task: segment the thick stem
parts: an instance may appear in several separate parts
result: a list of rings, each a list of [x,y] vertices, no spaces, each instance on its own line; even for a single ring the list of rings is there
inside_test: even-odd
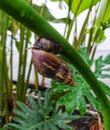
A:
[[[0,3],[0,8],[6,12],[20,22],[26,26],[34,32],[38,34],[46,37],[50,37],[60,43],[63,48],[63,53],[66,58],[75,66],[85,79],[91,87],[91,88],[94,92],[100,102],[102,107],[102,111],[103,113],[105,130],[109,130],[110,128],[110,104],[108,100],[99,83],[94,75],[91,71],[89,67],[84,61],[82,58],[72,47],[53,27],[48,24],[45,19],[38,14],[38,13],[22,0],[2,0]]]

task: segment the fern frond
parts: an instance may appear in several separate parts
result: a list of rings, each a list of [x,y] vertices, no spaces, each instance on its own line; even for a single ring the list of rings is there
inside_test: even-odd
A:
[[[76,116],[72,116],[67,114],[68,113],[63,113],[62,111],[57,109],[57,107],[55,107],[55,103],[54,102],[50,100],[50,93],[46,91],[44,95],[44,100],[41,100],[41,94],[39,91],[38,96],[38,102],[37,102],[31,97],[29,97],[29,101],[32,108],[30,108],[25,104],[22,102],[17,102],[19,109],[16,109],[15,112],[17,116],[14,117],[14,123],[10,123],[6,124],[6,127],[11,128],[13,130],[59,130],[59,128],[63,128],[65,130],[70,130],[72,129],[69,125],[65,124],[65,120],[72,120],[77,118]]]

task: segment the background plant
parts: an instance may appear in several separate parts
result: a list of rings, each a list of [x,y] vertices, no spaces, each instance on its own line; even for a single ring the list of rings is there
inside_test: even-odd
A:
[[[27,51],[26,49],[31,42],[30,41],[31,36],[31,32],[25,27],[2,11],[0,11],[0,23],[1,27],[0,32],[1,30],[0,36],[1,34],[0,49],[0,57],[1,55],[0,61],[1,65],[0,70],[1,75],[0,78],[0,87],[1,85],[0,94],[1,98],[0,99],[0,110],[6,112],[3,112],[5,117],[6,122],[8,122],[10,117],[12,113],[13,108],[15,107],[14,104],[15,100],[19,100],[24,101],[26,94],[27,89],[30,75],[32,63],[30,61],[30,64],[27,69],[26,63],[27,63]],[[14,71],[14,65],[17,60],[15,61],[14,62],[15,46],[18,51],[18,73],[16,69],[16,73],[18,74],[17,81],[15,82],[14,81],[13,79],[15,75],[13,75]],[[16,85],[16,90],[17,88],[16,95],[16,99],[14,95],[13,96],[13,91]],[[18,36],[19,34],[19,38],[17,38]],[[27,74],[26,72],[26,68],[27,70]],[[16,83],[16,84],[14,86],[14,83]],[[8,43],[7,41],[8,39]],[[21,92],[22,90],[22,94]],[[2,124],[1,122],[0,124]]]
[[[11,123],[7,124],[8,129],[9,128],[12,128],[12,130],[26,130],[24,129],[31,130],[39,130],[43,129],[48,130],[58,130],[60,128],[66,129],[70,130],[69,129],[73,130],[71,129],[73,128],[66,124],[66,121],[69,120],[77,119],[78,117],[74,115],[75,116],[71,116],[66,113],[62,112],[62,110],[58,110],[58,107],[55,106],[55,102],[49,97],[51,97],[48,91],[47,90],[44,94],[44,98],[42,100],[42,95],[40,91],[38,94],[38,100],[37,102],[30,97],[29,96],[29,101],[31,108],[27,107],[28,106],[21,102],[17,102],[17,106],[18,105],[20,109],[16,109],[15,112],[18,115],[16,116],[15,116],[13,120],[16,122],[17,122],[17,124]]]
[[[64,84],[53,81],[52,82],[52,86],[53,86],[52,90],[52,94],[54,95],[60,93],[68,93],[61,96],[59,97],[57,103],[58,107],[59,106],[62,104],[63,104],[68,112],[69,113],[73,113],[74,110],[78,108],[82,115],[86,113],[87,101],[85,100],[89,99],[88,100],[97,111],[102,112],[100,104],[96,98],[96,97],[92,91],[90,87],[84,79],[74,67],[70,64],[68,64],[68,65],[70,69],[73,73],[73,76],[76,83],[75,88],[69,86]],[[110,96],[110,90],[109,86],[102,81],[102,80],[106,78],[110,78],[110,74],[108,72],[110,71],[110,67],[108,66],[106,66],[110,64],[110,63],[109,59],[110,55],[107,55],[104,59],[103,56],[101,56],[96,59],[92,60],[89,58],[89,54],[87,52],[87,48],[81,48],[80,51],[81,56],[83,57],[86,62],[90,67],[91,69],[94,65],[94,73],[97,78],[98,79],[101,86],[103,90],[108,97]]]

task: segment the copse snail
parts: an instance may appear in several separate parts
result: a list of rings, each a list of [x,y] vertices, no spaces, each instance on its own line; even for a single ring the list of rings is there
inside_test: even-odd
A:
[[[76,85],[75,84],[71,71],[69,70],[67,65],[66,62],[61,59],[54,54],[53,53],[53,49],[55,53],[56,52],[54,46],[54,42],[55,44],[57,43],[49,40],[51,39],[46,39],[46,42],[45,40],[44,42],[45,38],[39,38],[41,39],[37,41],[31,49],[32,49],[32,61],[35,67],[40,74],[46,77],[51,78],[59,82],[61,82],[68,85],[72,86]],[[49,44],[49,47],[45,47],[43,47],[47,45],[48,46]],[[50,45],[51,46],[53,47],[51,49]],[[50,51],[46,51],[49,50],[52,50]],[[46,50],[44,49],[45,48],[47,49]],[[46,45],[43,44],[45,43]],[[52,46],[51,44],[52,42]],[[49,48],[48,50],[47,48]]]

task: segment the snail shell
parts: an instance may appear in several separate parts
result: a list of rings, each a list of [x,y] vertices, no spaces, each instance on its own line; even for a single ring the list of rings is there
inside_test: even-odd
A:
[[[40,50],[44,50],[48,52],[55,53],[53,54],[58,54],[62,52],[63,49],[60,44],[59,44],[55,41],[49,38],[39,37],[36,41],[34,45],[33,46],[34,49]]]
[[[74,86],[75,85],[74,80],[72,76],[72,74],[70,70],[68,68],[67,64],[55,55],[51,53],[41,50],[37,50],[33,48],[32,49],[32,60],[35,67],[40,74],[46,77],[51,78],[59,82],[61,82],[65,84],[67,84],[71,86]]]

